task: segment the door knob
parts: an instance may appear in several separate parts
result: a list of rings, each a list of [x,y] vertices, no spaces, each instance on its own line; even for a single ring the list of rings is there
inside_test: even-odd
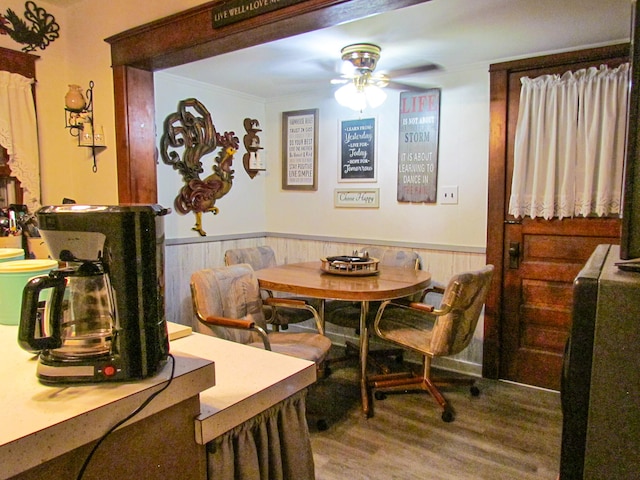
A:
[[[517,242],[511,242],[508,249],[509,255],[509,269],[519,269],[520,251],[520,244]]]

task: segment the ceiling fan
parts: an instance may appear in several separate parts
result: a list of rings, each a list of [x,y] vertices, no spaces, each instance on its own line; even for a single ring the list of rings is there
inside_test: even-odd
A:
[[[367,104],[374,108],[384,102],[386,94],[381,90],[386,87],[403,90],[418,90],[418,87],[391,80],[395,77],[403,77],[419,73],[423,73],[440,69],[438,65],[430,63],[418,66],[394,70],[388,73],[374,73],[377,63],[380,58],[381,48],[377,45],[369,43],[358,43],[345,46],[341,50],[341,57],[344,65],[347,69],[340,78],[332,79],[331,84],[344,84],[335,93],[336,100],[341,104],[356,110],[362,110]]]
[[[357,43],[345,46],[341,50],[341,59],[346,70],[340,78],[331,80],[331,84],[343,84],[349,81],[354,81],[365,84],[374,85],[382,88],[387,87],[399,89],[415,89],[417,87],[392,80],[394,78],[404,77],[420,73],[424,73],[440,69],[440,66],[432,63],[427,63],[419,66],[397,69],[387,73],[374,73],[381,53],[381,47],[371,43]]]

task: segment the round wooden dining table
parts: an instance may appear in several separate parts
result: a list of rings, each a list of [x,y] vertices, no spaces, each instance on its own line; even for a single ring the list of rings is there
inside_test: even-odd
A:
[[[261,288],[268,290],[290,293],[299,296],[318,298],[324,300],[329,299],[361,302],[359,346],[361,404],[364,415],[368,417],[371,413],[371,402],[367,385],[366,369],[369,344],[369,326],[367,321],[369,302],[388,300],[408,296],[427,289],[431,282],[431,274],[426,271],[400,267],[380,266],[378,273],[365,275],[344,275],[326,272],[321,269],[322,261],[287,264],[258,270],[256,274]],[[324,302],[321,302],[320,317],[324,323]]]

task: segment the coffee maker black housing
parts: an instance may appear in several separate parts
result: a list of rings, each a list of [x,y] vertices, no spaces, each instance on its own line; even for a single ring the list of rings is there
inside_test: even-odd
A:
[[[115,305],[115,320],[110,352],[102,355],[79,358],[69,355],[58,344],[43,348],[40,339],[32,339],[33,333],[24,328],[25,318],[20,319],[19,342],[23,348],[41,347],[37,376],[44,383],[118,381],[145,378],[156,373],[165,363],[170,350],[165,315],[164,292],[164,216],[170,211],[158,205],[132,205],[102,206],[69,204],[58,206],[46,206],[37,211],[39,230],[54,258],[72,267],[92,262],[100,264],[108,277]],[[26,312],[23,297],[23,318]]]

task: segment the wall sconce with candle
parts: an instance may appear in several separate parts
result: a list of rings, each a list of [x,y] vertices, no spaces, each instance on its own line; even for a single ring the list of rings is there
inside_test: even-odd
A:
[[[243,122],[247,134],[242,138],[247,151],[243,157],[243,165],[250,178],[253,178],[259,173],[257,172],[266,170],[263,156],[259,156],[259,151],[263,149],[260,145],[260,139],[257,134],[262,131],[259,127],[259,122],[257,119],[245,118]]]
[[[88,90],[83,94],[82,88],[78,85],[73,84],[69,85],[69,89],[65,97],[65,128],[68,128],[71,135],[78,138],[78,146],[91,148],[93,159],[93,173],[97,172],[96,155],[96,148],[106,148],[103,127],[94,128],[93,97],[94,82],[90,81]]]

